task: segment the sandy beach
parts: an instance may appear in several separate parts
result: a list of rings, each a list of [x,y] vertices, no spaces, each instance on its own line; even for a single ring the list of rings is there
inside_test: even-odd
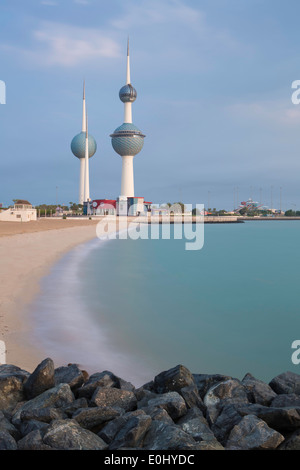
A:
[[[96,227],[99,220],[76,219],[72,220],[54,219],[47,218],[28,223],[8,222],[0,222],[0,339],[6,342],[6,362],[23,368],[29,371],[33,370],[40,361],[44,359],[39,351],[32,342],[30,334],[32,330],[32,324],[30,316],[30,304],[39,291],[39,280],[48,273],[51,267],[57,261],[68,251],[80,244],[96,238]]]

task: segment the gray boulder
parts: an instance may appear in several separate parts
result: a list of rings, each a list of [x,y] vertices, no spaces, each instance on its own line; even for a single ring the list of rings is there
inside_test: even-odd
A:
[[[21,433],[23,437],[32,432],[33,431],[37,431],[37,430],[42,432],[46,430],[49,424],[42,421],[40,421],[32,419],[33,420],[28,420],[21,423],[19,427]]]
[[[190,446],[188,450],[191,451],[195,450],[199,450],[218,451],[225,450],[224,448],[217,440],[213,441],[209,440],[210,441],[203,441],[199,442],[194,446]]]
[[[247,406],[237,406],[237,412],[242,416],[250,415],[248,414],[254,415],[259,418],[266,422],[271,428],[276,430],[282,433],[292,432],[300,427],[300,408],[287,407],[279,408],[271,407],[267,407],[260,405],[251,404]]]
[[[80,409],[75,412],[72,417],[81,427],[91,430],[96,433],[99,432],[103,424],[115,418],[120,415],[120,410],[113,408],[109,406],[103,407],[96,407],[86,408]]]
[[[41,394],[34,398],[26,402],[22,403],[14,414],[12,418],[12,423],[16,425],[20,424],[21,420],[21,413],[24,411],[31,411],[37,409],[52,407],[57,408],[64,407],[70,405],[74,400],[74,396],[68,384],[61,384],[51,389],[47,390]]]
[[[276,397],[271,401],[270,406],[271,407],[291,407],[300,408],[300,395],[297,395],[293,393],[289,394],[284,394],[276,395]]]
[[[23,385],[29,376],[29,373],[13,365],[3,364],[5,365],[0,365],[0,410],[13,410],[18,403],[24,400]]]
[[[0,411],[0,431],[4,431],[7,432],[16,440],[20,438],[20,433],[16,427],[12,424],[2,411]]]
[[[228,437],[233,427],[239,423],[242,419],[242,416],[238,412],[234,404],[228,404],[223,407],[220,413],[214,423],[213,423],[211,428],[216,438],[222,445],[226,444]]]
[[[84,397],[90,399],[93,395],[95,391],[98,387],[114,387],[116,383],[114,374],[107,371],[104,371],[100,373],[95,373],[91,375],[87,381],[83,385],[83,386],[78,389],[77,392],[78,397]]]
[[[149,405],[148,404],[151,399],[153,399],[157,398],[158,394],[152,391],[152,392],[146,389],[142,389],[144,390],[140,390],[137,392],[135,392],[135,396],[136,396],[138,401],[137,406],[139,408],[144,408]]]
[[[187,412],[187,408],[184,400],[180,394],[174,391],[173,392],[163,393],[165,394],[158,395],[150,400],[149,399],[148,406],[158,407],[165,409],[170,416],[173,420],[177,420]]]
[[[143,409],[147,415],[149,415],[152,419],[153,420],[157,420],[165,422],[170,424],[174,424],[174,422],[166,410],[163,408],[155,406],[148,406],[144,408]]]
[[[195,441],[216,441],[216,439],[201,411],[197,407],[187,410],[186,415],[179,419],[176,424],[180,426],[183,431],[192,436]]]
[[[131,383],[126,381],[109,371],[104,371],[102,372],[97,372],[91,375],[87,381],[83,385],[83,386],[78,389],[78,397],[84,397],[90,399],[93,395],[95,391],[98,387],[112,388],[116,388],[122,390],[135,391],[135,387]]]
[[[120,408],[126,411],[131,411],[137,408],[137,400],[133,392],[131,391],[114,388],[109,388],[97,387],[91,399],[91,405],[96,406],[106,407],[108,406]]]
[[[286,437],[285,441],[278,447],[278,450],[300,450],[300,429],[298,429],[298,430],[291,434],[292,435],[286,436]]]
[[[17,450],[17,444],[15,440],[9,432],[5,431],[0,431],[0,450]]]
[[[271,380],[269,384],[272,389],[278,394],[288,394],[292,393],[300,395],[300,375],[293,372],[288,371],[277,376]]]
[[[139,388],[143,389],[148,390],[152,392],[155,392],[154,385],[154,380],[152,380],[146,383],[141,387]]]
[[[192,385],[187,386],[180,389],[179,393],[184,399],[188,408],[198,407],[200,410],[204,412],[206,408],[198,392],[198,390],[196,384],[192,384]]]
[[[192,437],[181,429],[180,426],[174,425],[169,424],[162,421],[155,420],[157,421],[153,421],[148,431],[145,436],[143,444],[143,449],[150,450],[179,450],[192,448],[197,443]]]
[[[107,444],[110,444],[115,438],[118,433],[126,424],[132,417],[140,416],[141,415],[145,416],[145,414],[146,414],[144,410],[134,410],[136,411],[128,412],[106,423],[105,425],[98,434],[98,436],[102,438]]]
[[[249,401],[253,403],[262,404],[260,405],[268,406],[271,402],[277,395],[274,391],[269,385],[258,379],[257,379],[249,373],[245,375],[245,376],[241,382],[245,388],[248,394]]]
[[[75,399],[74,401],[63,408],[64,411],[69,418],[79,409],[88,407],[88,402],[86,398],[82,397],[82,398]]]
[[[247,415],[232,429],[227,442],[226,449],[231,450],[275,450],[285,438],[279,433],[272,429],[262,420],[253,415]]]
[[[191,385],[195,385],[195,382],[193,376],[189,370],[185,366],[181,365],[177,365],[177,366],[171,369],[164,371],[157,375],[154,379],[154,391],[160,394],[172,391],[176,391],[179,392],[182,388],[187,387]]]
[[[43,440],[43,434],[42,430],[36,429],[37,430],[33,430],[26,435],[21,439],[17,443],[19,451],[20,450],[52,450],[52,448],[44,443]]]
[[[3,377],[8,375],[10,376],[14,375],[14,376],[22,378],[24,382],[30,375],[31,374],[27,371],[17,366],[9,364],[0,364],[0,376],[4,376]]]
[[[84,372],[75,364],[70,364],[66,366],[59,367],[55,369],[54,374],[55,386],[61,383],[65,383],[69,384],[70,388],[74,392],[83,385],[85,377]]]
[[[52,359],[48,358],[42,361],[28,378],[24,385],[24,392],[27,399],[32,399],[39,395],[45,391],[55,386],[54,373],[54,364]]]
[[[126,423],[119,431],[116,435],[113,441],[109,446],[109,450],[113,450],[125,447],[133,448],[137,448],[141,446],[144,437],[151,425],[152,421],[151,417],[147,415],[141,414],[137,416],[132,416]]]
[[[108,447],[101,438],[92,432],[81,427],[75,420],[66,419],[64,420],[56,420],[52,421],[43,437],[43,443],[50,446],[51,448],[59,450],[104,450]]]
[[[21,411],[20,418],[22,422],[32,420],[40,421],[45,423],[49,423],[54,419],[62,419],[66,417],[65,413],[62,409],[53,407],[54,406],[50,406],[48,407],[23,409],[23,411]]]
[[[223,407],[228,404],[248,404],[249,402],[247,392],[245,388],[238,379],[230,379],[223,382],[220,382],[214,385],[209,389],[204,398],[204,405],[207,407],[206,416],[210,424],[212,424],[215,422]]]
[[[232,379],[232,377],[224,375],[216,374],[193,374],[193,377],[197,387],[199,395],[203,401],[206,394],[210,388],[220,382],[223,382]]]

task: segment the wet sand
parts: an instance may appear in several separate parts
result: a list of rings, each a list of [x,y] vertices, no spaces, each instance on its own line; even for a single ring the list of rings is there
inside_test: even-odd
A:
[[[14,222],[0,222],[0,339],[6,342],[6,362],[23,368],[29,371],[33,370],[40,361],[44,359],[38,349],[32,342],[30,333],[33,327],[30,312],[30,304],[39,291],[39,282],[42,277],[48,274],[51,267],[68,251],[80,244],[96,238],[96,228],[99,220],[77,219],[69,220],[48,218],[26,223]]]

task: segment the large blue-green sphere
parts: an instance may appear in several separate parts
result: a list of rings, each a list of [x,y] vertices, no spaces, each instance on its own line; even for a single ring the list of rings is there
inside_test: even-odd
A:
[[[112,141],[112,145],[115,151],[121,156],[134,156],[141,151],[144,141],[145,136],[136,126],[131,123],[124,123],[116,129],[112,135],[111,133]]]
[[[124,103],[128,102],[132,102],[131,103],[135,101],[137,96],[137,93],[134,87],[130,84],[127,84],[121,88],[119,92],[119,96],[120,100]]]
[[[86,132],[82,131],[73,138],[71,144],[71,149],[73,153],[78,159],[85,158]],[[89,158],[91,158],[95,153],[97,149],[97,145],[95,140],[93,136],[89,134],[88,135],[88,148]]]

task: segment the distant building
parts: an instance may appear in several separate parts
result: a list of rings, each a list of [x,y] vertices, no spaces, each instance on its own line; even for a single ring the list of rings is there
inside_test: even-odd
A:
[[[90,206],[91,206],[91,214],[94,215],[102,215],[100,216],[107,215],[116,215],[116,200],[100,199],[96,199],[98,200],[93,200]]]
[[[7,221],[24,222],[28,222],[33,220],[37,220],[37,210],[33,207],[31,203],[25,200],[19,200],[15,202],[14,206],[0,213],[0,221]]]
[[[170,211],[169,207],[152,207],[151,210],[151,215],[154,216],[166,216],[170,215]]]
[[[58,217],[63,215],[63,211],[64,212],[62,207],[59,206],[57,207],[56,208],[55,216]]]
[[[110,215],[124,215],[133,216],[146,215],[151,209],[151,202],[146,202],[143,197],[127,197],[123,200],[120,196],[117,200],[101,199],[97,199],[93,200],[90,204],[84,204],[84,214],[87,215],[101,216]]]

